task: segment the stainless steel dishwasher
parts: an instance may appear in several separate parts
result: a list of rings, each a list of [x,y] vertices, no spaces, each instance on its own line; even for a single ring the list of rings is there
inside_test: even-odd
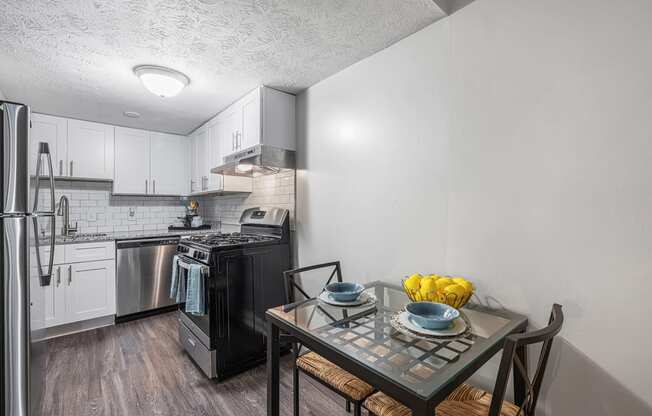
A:
[[[176,304],[175,300],[169,297],[171,284],[172,262],[179,241],[178,237],[171,238],[151,238],[127,240],[120,240],[116,242],[117,282],[117,308],[116,315],[120,317]]]

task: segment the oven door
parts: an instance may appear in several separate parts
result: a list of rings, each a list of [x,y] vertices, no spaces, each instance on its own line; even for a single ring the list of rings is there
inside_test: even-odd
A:
[[[214,318],[214,308],[211,303],[211,299],[213,296],[214,290],[212,286],[212,278],[213,272],[209,266],[205,264],[186,256],[179,255],[178,268],[177,272],[182,284],[186,285],[188,276],[189,266],[192,264],[197,264],[204,267],[208,267],[209,272],[205,277],[205,304],[206,306],[204,314],[200,315],[185,312],[185,301],[180,306],[180,310],[182,314],[182,321],[201,341],[208,348],[213,348],[211,340],[211,322]]]

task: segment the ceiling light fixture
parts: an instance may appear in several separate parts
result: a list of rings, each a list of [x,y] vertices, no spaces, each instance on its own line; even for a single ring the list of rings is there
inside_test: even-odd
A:
[[[140,113],[133,111],[124,111],[124,116],[131,118],[138,118],[141,116]]]
[[[163,98],[172,97],[177,95],[190,83],[190,79],[184,74],[178,71],[164,67],[152,65],[142,65],[134,67],[133,71],[139,78],[145,88],[154,94]]]

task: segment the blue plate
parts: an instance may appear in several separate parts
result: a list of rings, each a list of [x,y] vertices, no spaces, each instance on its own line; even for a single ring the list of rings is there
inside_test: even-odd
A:
[[[412,322],[421,327],[427,329],[444,329],[450,327],[455,319],[459,318],[460,312],[451,306],[439,303],[429,302],[415,302],[407,305],[406,309]]]
[[[341,302],[348,302],[356,300],[366,288],[362,285],[357,283],[343,282],[334,282],[326,286],[324,290],[326,291],[330,298],[336,301]]]

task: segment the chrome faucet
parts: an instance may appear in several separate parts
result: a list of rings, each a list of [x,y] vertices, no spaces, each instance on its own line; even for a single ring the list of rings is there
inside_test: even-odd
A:
[[[77,227],[78,225],[76,221],[75,226],[76,227],[72,227],[69,222],[70,222],[69,217],[69,202],[68,198],[64,195],[62,195],[59,201],[59,206],[57,212],[57,216],[64,216],[63,220],[62,233],[63,236],[69,236],[77,231]]]

